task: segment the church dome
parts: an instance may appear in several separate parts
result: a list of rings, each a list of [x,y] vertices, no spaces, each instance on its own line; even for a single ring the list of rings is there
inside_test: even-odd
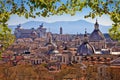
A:
[[[92,41],[96,41],[105,40],[105,38],[101,31],[99,29],[99,25],[96,19],[96,22],[94,26],[95,26],[95,29],[94,30],[89,37],[89,40]]]
[[[95,53],[95,50],[91,44],[89,44],[88,37],[87,36],[87,32],[85,30],[84,38],[84,42],[78,47],[77,51],[77,55],[86,56],[86,55],[90,55]]]
[[[86,42],[82,43],[78,48],[77,51],[78,55],[84,56],[94,54],[95,52],[95,50],[92,45],[91,46],[88,42],[84,43]]]
[[[94,30],[90,36],[89,39],[91,41],[96,41],[105,40],[105,38],[103,34],[102,34],[100,30]]]

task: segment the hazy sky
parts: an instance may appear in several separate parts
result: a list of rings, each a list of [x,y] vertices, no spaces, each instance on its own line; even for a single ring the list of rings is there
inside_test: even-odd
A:
[[[85,19],[84,16],[84,15],[88,14],[90,10],[88,9],[83,9],[83,11],[81,12],[77,12],[76,15],[72,16],[68,14],[65,14],[61,16],[52,16],[44,18],[45,17],[36,17],[35,19],[33,18],[25,19],[25,17],[21,16],[23,17],[20,17],[16,15],[11,15],[11,16],[8,22],[9,25],[16,25],[24,23],[30,21],[42,21],[49,22],[52,23],[50,22],[63,21],[72,21],[81,20],[86,20],[86,21],[90,22],[95,23],[95,20],[98,19],[99,24],[103,25],[108,26],[112,25],[113,22],[111,20],[108,15],[104,15],[100,17],[97,17],[93,19],[91,18],[87,18]]]

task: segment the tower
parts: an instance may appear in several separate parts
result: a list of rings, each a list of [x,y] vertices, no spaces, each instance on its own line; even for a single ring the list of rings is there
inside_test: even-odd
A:
[[[52,36],[50,32],[48,35],[49,39],[49,41],[47,42],[52,43]]]
[[[86,27],[85,29],[84,40],[84,42],[88,42],[88,39]]]
[[[63,34],[63,31],[61,26],[60,29],[60,34]]]
[[[94,26],[96,31],[97,30],[99,29],[99,25],[97,21],[97,20],[96,18],[96,22]]]

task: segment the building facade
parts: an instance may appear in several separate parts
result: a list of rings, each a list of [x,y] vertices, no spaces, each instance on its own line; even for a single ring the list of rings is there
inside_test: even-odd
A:
[[[33,29],[23,29],[20,24],[19,26],[18,24],[17,28],[16,28],[14,33],[17,39],[20,38],[34,38],[32,39],[39,37],[37,38],[41,38],[46,37],[46,28],[43,27],[43,24],[41,24],[37,29],[31,28]]]

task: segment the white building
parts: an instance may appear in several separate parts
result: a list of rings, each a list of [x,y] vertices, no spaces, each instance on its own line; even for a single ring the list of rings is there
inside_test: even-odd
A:
[[[43,24],[41,24],[37,29],[31,28],[33,29],[25,29],[21,28],[21,24],[20,26],[19,24],[15,30],[14,35],[15,33],[16,38],[34,38],[32,39],[39,37],[40,38],[44,38],[46,35],[46,28],[43,27]]]

